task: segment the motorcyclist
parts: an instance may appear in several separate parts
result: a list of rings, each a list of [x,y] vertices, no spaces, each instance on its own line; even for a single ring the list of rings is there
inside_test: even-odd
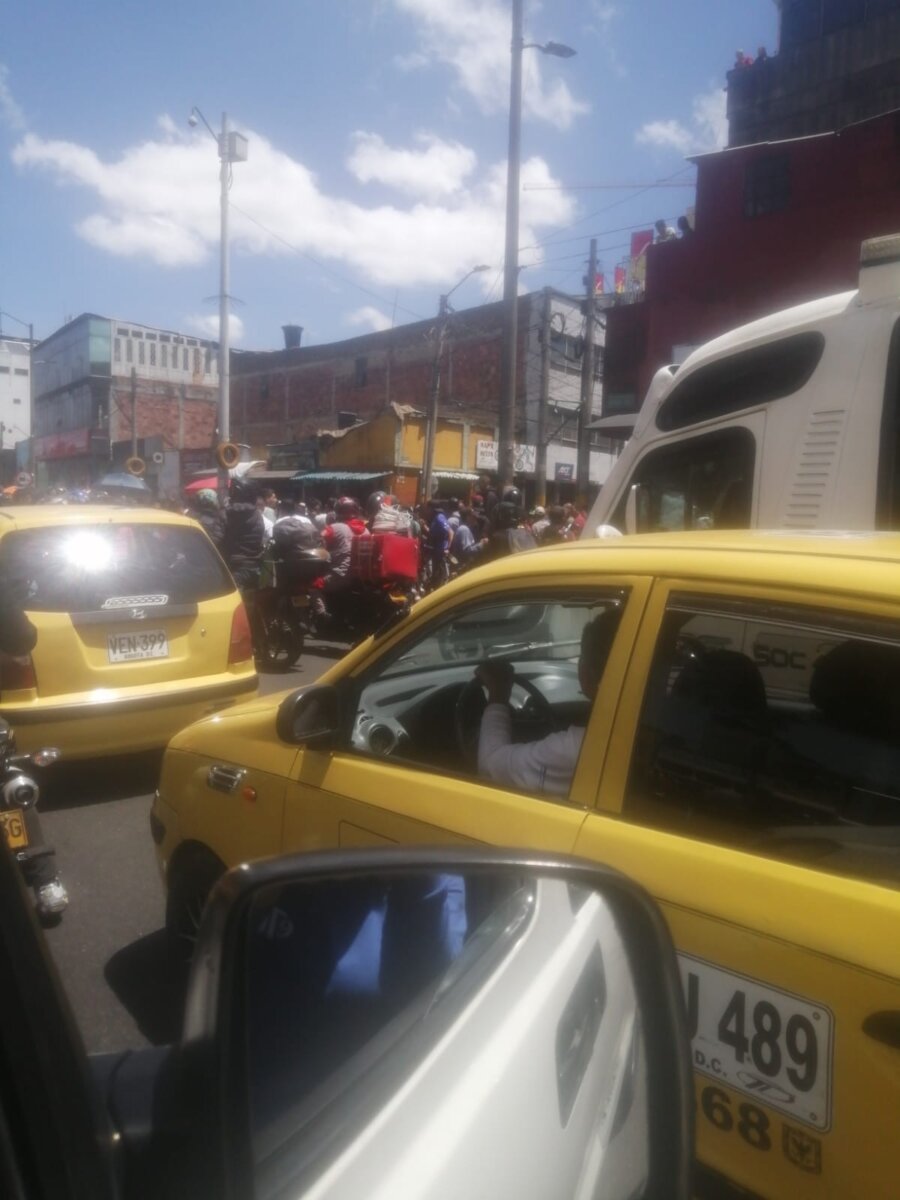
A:
[[[240,591],[253,590],[258,586],[262,558],[265,542],[265,528],[262,515],[257,507],[254,488],[249,483],[236,479],[231,482],[229,500],[225,513],[222,553]]]
[[[29,849],[39,848],[39,852],[31,855],[21,863],[26,884],[34,890],[37,912],[43,919],[56,917],[64,911],[68,904],[68,894],[56,870],[55,853],[51,846],[44,844],[37,813],[32,807],[25,818],[29,841]],[[16,658],[29,655],[37,643],[37,630],[26,614],[18,591],[8,579],[0,577],[0,653]]]
[[[316,616],[327,615],[327,597],[346,590],[353,584],[350,574],[351,552],[354,537],[367,533],[365,522],[360,518],[358,501],[344,495],[335,502],[335,520],[326,526],[322,533],[324,543],[331,556],[329,573],[324,576],[313,600],[313,611]]]
[[[508,487],[504,490],[502,500],[495,506],[492,516],[493,529],[481,554],[480,561],[485,562],[537,547],[537,542],[533,535],[524,525],[521,492],[516,487]]]

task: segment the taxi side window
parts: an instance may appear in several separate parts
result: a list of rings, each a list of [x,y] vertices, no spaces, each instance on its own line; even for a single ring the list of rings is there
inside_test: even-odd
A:
[[[486,696],[474,673],[479,664],[499,664],[512,672],[513,682],[510,704],[512,741],[516,744],[535,743],[553,733],[586,726],[592,704],[583,691],[579,664],[585,627],[602,622],[610,636],[590,641],[604,661],[596,663],[595,677],[599,678],[626,600],[625,589],[596,589],[499,598],[459,607],[398,646],[361,679],[356,695],[348,748],[359,753],[420,767],[481,778],[478,762],[479,741]],[[564,796],[569,791],[564,769],[554,777],[554,787],[532,786],[513,775],[501,782],[512,789]],[[581,738],[577,738],[569,775],[573,773]]]
[[[865,619],[850,620],[830,611],[673,595],[665,616],[650,673],[636,738],[625,803],[624,816],[643,824],[896,886],[900,881],[900,624]]]

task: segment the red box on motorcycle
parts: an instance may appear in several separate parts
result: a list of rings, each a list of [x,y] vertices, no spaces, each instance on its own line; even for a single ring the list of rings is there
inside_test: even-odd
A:
[[[418,579],[419,567],[419,548],[417,539],[393,533],[354,535],[351,547],[350,569],[352,573],[365,582],[380,583],[389,580],[401,580],[414,582]]]

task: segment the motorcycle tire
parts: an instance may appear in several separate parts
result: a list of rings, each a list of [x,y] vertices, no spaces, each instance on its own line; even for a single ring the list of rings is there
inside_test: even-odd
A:
[[[262,669],[275,672],[290,670],[300,658],[303,650],[304,639],[302,630],[279,610],[272,617],[263,619],[262,643],[259,654],[259,664]]]

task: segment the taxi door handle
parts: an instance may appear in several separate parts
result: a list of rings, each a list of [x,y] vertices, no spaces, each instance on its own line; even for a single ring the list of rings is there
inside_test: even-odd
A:
[[[863,1022],[863,1032],[874,1039],[900,1051],[900,1011],[888,1011],[871,1013]]]

